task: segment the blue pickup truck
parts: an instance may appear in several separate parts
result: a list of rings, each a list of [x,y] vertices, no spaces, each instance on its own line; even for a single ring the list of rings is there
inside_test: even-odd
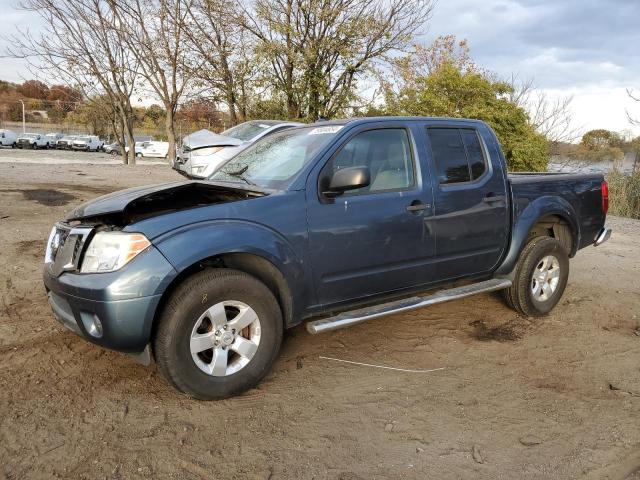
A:
[[[278,132],[237,155],[207,180],[177,182],[114,192],[79,206],[52,228],[45,256],[44,281],[52,311],[63,325],[95,344],[134,355],[147,365],[153,358],[164,377],[179,390],[199,399],[217,399],[237,394],[257,384],[265,376],[277,356],[285,329],[305,321],[312,334],[478,293],[501,290],[508,305],[527,317],[545,315],[558,303],[568,280],[569,260],[579,249],[605,242],[612,233],[605,226],[609,191],[601,174],[509,174],[495,133],[484,122],[460,119],[384,117],[324,122]]]

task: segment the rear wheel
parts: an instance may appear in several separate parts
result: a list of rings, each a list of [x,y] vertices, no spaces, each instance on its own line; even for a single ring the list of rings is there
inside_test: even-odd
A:
[[[161,315],[153,344],[155,358],[160,372],[174,387],[195,398],[206,400],[219,399],[238,394],[256,385],[268,373],[279,351],[283,333],[283,322],[279,305],[270,290],[255,278],[243,272],[227,269],[209,269],[188,278],[173,293]]]
[[[554,238],[543,236],[539,236],[532,239],[525,245],[516,268],[514,282],[510,288],[504,291],[505,300],[508,305],[524,315],[531,316],[541,316],[550,312],[560,300],[566,286],[569,272],[569,260],[566,250],[559,241]]]

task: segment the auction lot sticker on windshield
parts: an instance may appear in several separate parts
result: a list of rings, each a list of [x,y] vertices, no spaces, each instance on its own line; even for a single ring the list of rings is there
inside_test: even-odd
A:
[[[337,132],[344,127],[341,125],[334,125],[330,126],[326,126],[320,127],[315,128],[308,133],[308,135],[309,135],[332,134]]]

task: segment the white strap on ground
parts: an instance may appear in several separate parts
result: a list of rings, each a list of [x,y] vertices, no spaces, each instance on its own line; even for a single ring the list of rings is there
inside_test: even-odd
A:
[[[364,363],[334,358],[331,357],[319,356],[320,359],[324,359],[334,361],[351,364],[391,370],[398,371],[413,373],[427,373],[446,369],[446,367],[435,368],[435,369],[422,370],[406,369],[387,366]]]

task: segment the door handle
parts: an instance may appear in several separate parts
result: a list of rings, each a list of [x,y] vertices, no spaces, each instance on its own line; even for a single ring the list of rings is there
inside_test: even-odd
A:
[[[490,203],[501,202],[505,200],[505,196],[499,195],[501,196],[495,195],[489,195],[483,198],[483,202],[488,203]]]
[[[430,208],[430,204],[424,204],[416,202],[414,202],[405,208],[409,212],[416,212],[424,210]]]

